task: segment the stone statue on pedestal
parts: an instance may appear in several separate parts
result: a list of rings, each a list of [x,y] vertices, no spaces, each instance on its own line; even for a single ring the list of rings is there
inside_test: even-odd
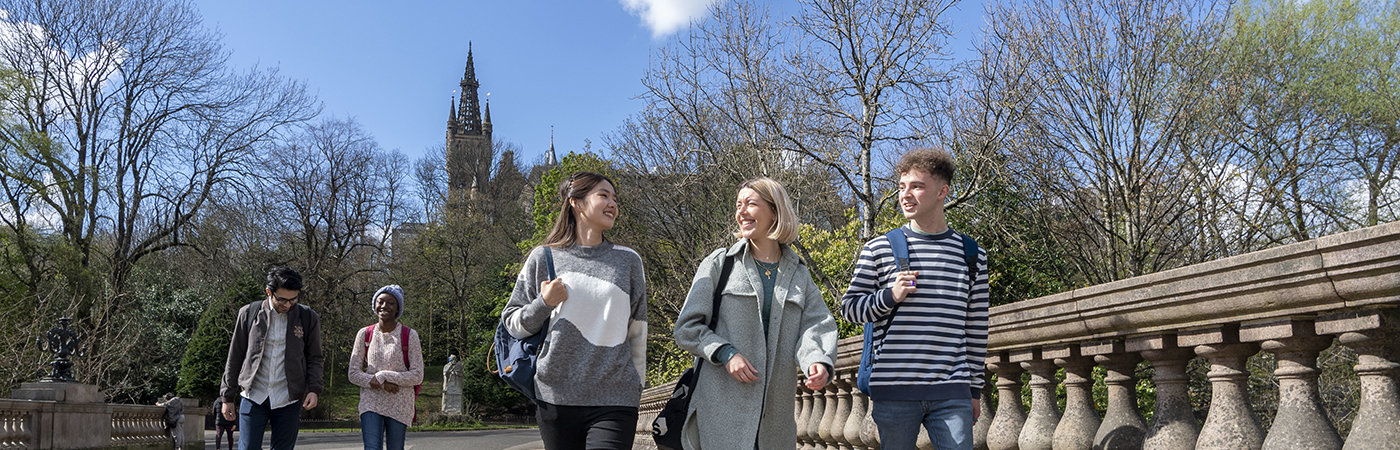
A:
[[[448,362],[443,369],[443,385],[442,412],[445,414],[463,414],[462,365],[455,355],[450,355]]]

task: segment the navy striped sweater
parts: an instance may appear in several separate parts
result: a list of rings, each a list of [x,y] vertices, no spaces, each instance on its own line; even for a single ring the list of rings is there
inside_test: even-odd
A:
[[[874,400],[941,400],[961,398],[979,398],[984,384],[985,360],[987,344],[989,299],[986,252],[978,248],[976,285],[970,282],[961,235],[950,229],[942,233],[929,235],[914,232],[908,226],[901,228],[907,236],[910,268],[919,272],[915,290],[906,297],[892,318],[891,313],[896,305],[890,287],[899,270],[887,237],[882,235],[864,244],[850,285],[841,302],[840,313],[846,321],[875,324],[872,352],[875,356],[870,379],[870,398]],[[883,324],[892,319],[886,332],[881,331]]]

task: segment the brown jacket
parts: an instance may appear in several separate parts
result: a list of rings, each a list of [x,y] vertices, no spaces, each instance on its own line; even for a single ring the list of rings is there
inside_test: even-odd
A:
[[[319,316],[306,305],[296,304],[288,312],[286,344],[284,364],[289,398],[302,399],[307,392],[313,392],[320,396],[323,391],[323,360]],[[237,401],[242,391],[250,388],[262,361],[262,351],[272,311],[264,306],[265,301],[256,301],[239,309],[219,394],[227,401]]]

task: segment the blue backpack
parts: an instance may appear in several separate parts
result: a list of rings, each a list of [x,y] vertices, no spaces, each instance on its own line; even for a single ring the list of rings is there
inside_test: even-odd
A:
[[[870,377],[874,362],[873,345],[873,339],[875,327],[873,323],[865,323],[863,343],[860,362],[857,375],[857,386],[860,391],[868,396],[870,392]],[[885,234],[890,243],[899,271],[909,271],[909,256],[907,239],[901,226]],[[974,239],[962,233],[964,253],[970,279],[969,298],[978,273],[977,266],[978,245]],[[880,324],[882,337],[887,330],[895,316],[900,304],[896,304],[889,314]]]
[[[536,398],[534,378],[538,356],[549,328],[549,321],[545,323],[537,333],[524,339],[517,339],[507,331],[504,314],[495,332],[493,343],[488,352],[487,366],[490,373],[497,375],[509,386],[523,395],[532,402],[537,402]],[[543,247],[549,280],[556,278],[551,248]],[[497,369],[491,369],[490,365],[493,351]]]

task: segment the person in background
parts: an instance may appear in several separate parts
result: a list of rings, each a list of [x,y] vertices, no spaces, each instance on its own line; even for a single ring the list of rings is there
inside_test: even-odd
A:
[[[229,419],[224,416],[222,412],[224,401],[223,397],[215,397],[212,410],[214,417],[215,429],[216,433],[215,438],[216,450],[219,450],[225,435],[227,436],[228,448],[232,450],[236,448],[234,442],[234,433],[237,429],[237,422]]]
[[[418,332],[397,322],[404,310],[404,293],[398,285],[388,285],[379,289],[372,298],[371,308],[378,320],[376,324],[360,329],[355,339],[349,365],[348,377],[351,383],[361,387],[359,407],[362,439],[366,450],[404,450],[406,430],[415,416],[415,386],[423,383],[423,359]]]
[[[165,417],[167,434],[173,439],[175,449],[181,449],[184,444],[183,426],[185,421],[183,411],[183,402],[173,393],[166,393],[156,405],[166,407]]]
[[[271,450],[294,450],[300,423],[300,411],[314,409],[323,390],[323,362],[319,317],[311,308],[298,303],[303,284],[301,276],[291,268],[279,267],[269,271],[265,288],[267,298],[244,306],[238,312],[219,395],[224,397],[223,415],[230,421],[237,417],[239,432],[239,450],[261,450],[265,430],[271,427]]]

